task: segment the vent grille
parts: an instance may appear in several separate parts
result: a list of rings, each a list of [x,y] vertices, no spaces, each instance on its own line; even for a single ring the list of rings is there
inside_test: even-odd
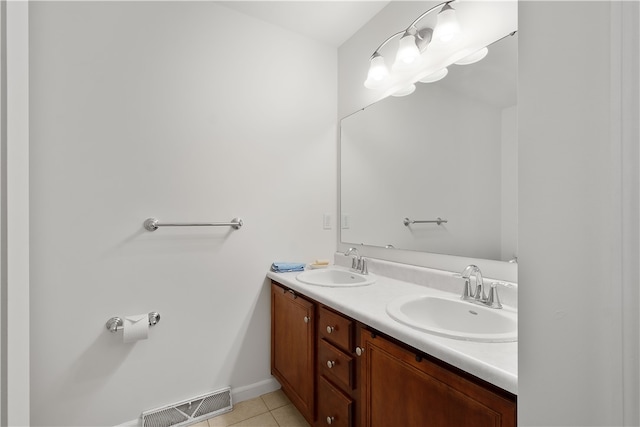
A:
[[[182,405],[176,407],[176,410],[177,409],[185,414],[190,417],[193,417],[193,413],[197,410],[199,405],[202,401],[202,399],[199,399],[198,401],[186,403]]]
[[[184,415],[178,410],[174,408],[169,408],[147,415],[144,421],[144,427],[166,427],[170,426],[177,425],[189,419],[189,417]]]
[[[232,401],[229,387],[169,405],[142,413],[142,427],[163,427],[186,426],[232,410]]]
[[[209,414],[213,412],[217,411],[221,408],[231,408],[231,398],[230,393],[222,393],[220,394],[212,395],[203,400],[194,417],[198,417]]]

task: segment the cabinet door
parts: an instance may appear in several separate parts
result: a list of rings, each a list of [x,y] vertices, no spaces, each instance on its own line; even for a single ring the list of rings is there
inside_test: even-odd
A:
[[[516,407],[515,402],[459,375],[455,372],[426,359],[416,358],[416,353],[379,336],[373,337],[371,333],[363,330],[361,339],[364,350],[361,367],[362,371],[363,391],[361,398],[362,418],[365,426],[378,427],[388,426],[445,427],[457,426],[492,427],[516,427]]]
[[[318,382],[318,420],[316,426],[352,427],[352,414],[353,400],[342,392],[323,377],[320,376]]]
[[[272,284],[272,294],[271,369],[272,373],[280,382],[285,393],[309,423],[313,424],[314,410],[314,304],[307,300],[277,285]]]

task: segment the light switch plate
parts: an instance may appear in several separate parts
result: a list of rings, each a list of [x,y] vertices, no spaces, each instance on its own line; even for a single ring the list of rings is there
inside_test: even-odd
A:
[[[323,228],[327,230],[331,229],[332,227],[332,221],[331,214],[329,214],[325,213],[323,216]]]
[[[341,228],[344,229],[349,229],[350,227],[350,215],[348,214],[342,214],[341,217]]]

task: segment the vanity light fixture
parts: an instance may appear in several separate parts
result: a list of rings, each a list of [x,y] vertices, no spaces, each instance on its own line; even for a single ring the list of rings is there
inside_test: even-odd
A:
[[[455,11],[451,6],[450,3],[446,3],[438,14],[437,17],[437,23],[434,36],[444,42],[450,41],[455,37],[460,34],[461,30]]]
[[[471,36],[464,34],[456,15],[456,10],[450,5],[458,0],[448,0],[433,7],[423,13],[404,30],[392,35],[379,45],[370,58],[370,66],[364,86],[371,89],[384,91],[385,95],[405,96],[415,91],[415,82],[428,83],[437,81],[445,77],[448,72],[447,68],[452,62],[459,65],[471,64],[484,58],[488,51],[487,47],[478,46],[478,41],[470,40]],[[393,65],[389,70],[381,51],[393,39],[399,39]],[[429,15],[434,16],[429,21],[424,19]],[[419,23],[425,20],[424,26],[420,28]],[[465,56],[465,51],[472,53]],[[460,58],[456,63],[454,58]],[[432,13],[438,11],[437,16]]]
[[[388,78],[389,74],[389,71],[384,61],[384,57],[377,53],[371,58],[371,63],[367,79],[365,86],[369,88],[373,88],[381,82]]]
[[[390,79],[390,74],[383,57],[378,51],[394,38],[405,33],[404,30],[400,32],[396,33],[385,40],[376,50],[372,55],[370,59],[370,65],[366,81],[364,83],[364,87],[371,89],[377,89],[386,83]]]
[[[448,72],[448,68],[444,68],[440,70],[435,72],[420,79],[419,82],[424,83],[432,83],[440,80],[447,76]]]
[[[460,65],[467,65],[472,64],[478,62],[484,58],[488,53],[488,49],[489,48],[485,47],[465,57],[460,60],[455,62],[455,64]]]
[[[395,62],[394,64],[394,68],[400,68],[404,66],[407,66],[413,63],[419,58],[421,53],[418,48],[416,42],[416,37],[412,34],[407,31],[400,40]]]
[[[439,8],[443,7],[456,0],[451,0],[436,5],[418,17],[406,30],[395,33],[382,42],[374,52],[370,58],[370,65],[367,77],[364,86],[370,89],[377,89],[384,85],[393,77],[389,71],[380,52],[379,51],[392,40],[400,36],[395,61],[391,69],[395,72],[402,74],[419,69],[422,64],[421,58],[423,53],[427,48],[432,39],[433,29],[429,27],[419,29],[416,26],[423,18]],[[407,90],[414,82],[410,82],[393,94],[401,97],[400,93],[407,95],[413,92]]]
[[[394,96],[399,97],[408,95],[412,93],[416,90],[416,88],[415,84],[411,84],[403,88],[398,90],[391,95]]]

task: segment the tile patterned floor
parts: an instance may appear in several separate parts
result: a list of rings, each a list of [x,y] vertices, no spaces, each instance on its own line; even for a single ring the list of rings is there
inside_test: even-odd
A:
[[[235,404],[232,411],[193,425],[192,427],[302,427],[310,427],[306,421],[281,390],[263,395],[257,398],[245,401]]]

